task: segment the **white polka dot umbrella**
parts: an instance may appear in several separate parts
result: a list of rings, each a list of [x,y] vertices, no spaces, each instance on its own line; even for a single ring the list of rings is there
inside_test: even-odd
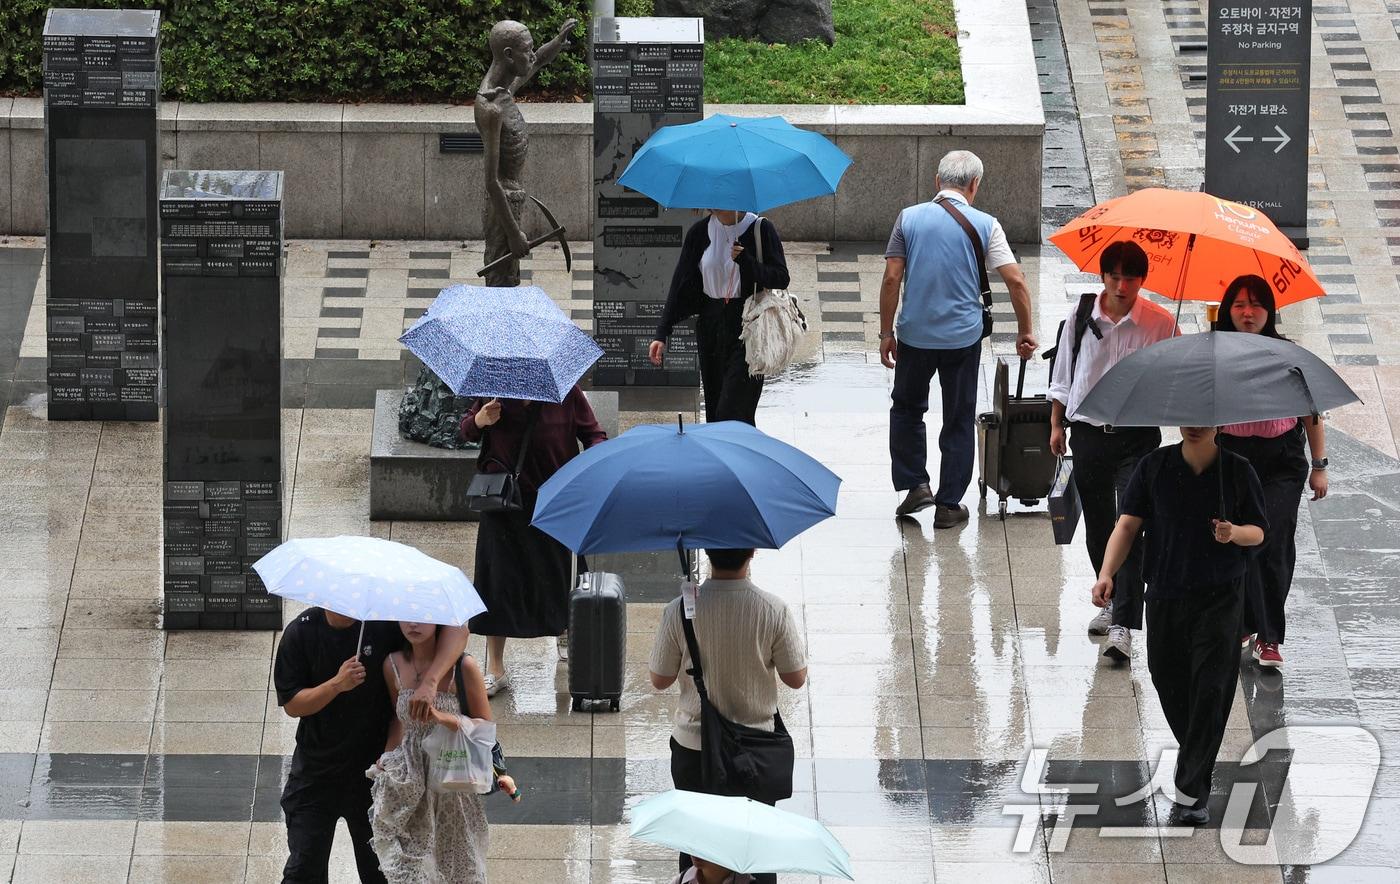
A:
[[[484,602],[461,569],[432,558],[410,546],[376,538],[356,536],[288,540],[261,558],[252,566],[272,593],[359,620],[400,620],[456,626],[487,610]]]

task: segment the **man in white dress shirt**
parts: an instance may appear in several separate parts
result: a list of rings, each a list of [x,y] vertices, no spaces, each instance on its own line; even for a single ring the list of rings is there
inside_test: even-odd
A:
[[[1064,323],[1057,346],[1049,390],[1052,401],[1051,448],[1059,457],[1073,449],[1075,485],[1081,500],[1087,549],[1096,574],[1101,567],[1107,543],[1118,517],[1118,500],[1139,460],[1162,444],[1158,428],[1114,428],[1085,418],[1077,411],[1089,392],[1111,367],[1132,352],[1179,333],[1172,313],[1138,296],[1148,272],[1148,256],[1135,242],[1123,241],[1110,244],[1099,257],[1104,290],[1094,299],[1092,309],[1081,322],[1079,312]],[[1104,655],[1121,662],[1131,658],[1131,630],[1142,628],[1144,594],[1140,537],[1115,579],[1111,608],[1104,608],[1089,624],[1089,633],[1109,636]]]

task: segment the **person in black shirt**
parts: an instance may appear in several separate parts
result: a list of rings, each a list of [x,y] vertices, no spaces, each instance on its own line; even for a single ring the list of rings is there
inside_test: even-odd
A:
[[[1260,482],[1248,460],[1217,447],[1214,428],[1182,427],[1183,443],[1157,449],[1139,461],[1120,500],[1121,514],[1106,549],[1104,562],[1092,591],[1094,604],[1103,608],[1113,595],[1115,574],[1127,558],[1135,537],[1145,528],[1146,623],[1148,667],[1165,716],[1180,747],[1174,780],[1181,823],[1204,826],[1209,820],[1207,804],[1213,770],[1235,694],[1240,664],[1238,645],[1249,551],[1263,542],[1268,527]]]
[[[383,751],[392,715],[384,703],[383,663],[388,654],[404,645],[397,622],[365,622],[362,641],[359,621],[319,608],[308,609],[285,628],[276,656],[273,679],[279,705],[291,716],[299,719],[295,751],[281,803],[287,827],[289,858],[283,872],[283,884],[294,882],[328,883],[328,867],[337,819],[345,819],[352,841],[360,880],[366,884],[385,882],[369,840],[370,782],[364,774]],[[444,628],[434,659],[425,676],[426,690],[414,693],[411,709],[415,717],[431,715],[434,684],[449,672],[466,647],[466,627]]]

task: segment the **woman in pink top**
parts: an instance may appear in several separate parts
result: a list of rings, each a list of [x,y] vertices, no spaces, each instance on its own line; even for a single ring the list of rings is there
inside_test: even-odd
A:
[[[1262,667],[1277,669],[1283,665],[1279,646],[1284,642],[1284,605],[1291,585],[1296,557],[1295,537],[1299,504],[1305,486],[1311,488],[1314,501],[1325,496],[1328,489],[1325,431],[1321,421],[1310,416],[1230,425],[1221,429],[1219,444],[1249,459],[1263,486],[1269,530],[1263,544],[1259,547],[1247,579],[1243,645],[1252,644],[1252,657]],[[1260,334],[1282,339],[1277,330],[1277,311],[1272,290],[1264,279],[1254,274],[1237,277],[1228,285],[1219,308],[1216,330]],[[1304,445],[1311,451],[1311,465]]]

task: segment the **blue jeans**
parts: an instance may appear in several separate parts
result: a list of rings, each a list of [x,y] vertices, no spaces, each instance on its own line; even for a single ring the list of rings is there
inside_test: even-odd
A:
[[[930,385],[936,374],[941,388],[943,425],[939,437],[940,457],[940,480],[934,498],[936,504],[951,507],[959,505],[972,479],[976,453],[975,430],[975,413],[981,340],[971,346],[957,349],[922,349],[903,342],[898,342],[894,382],[891,399],[889,444],[892,464],[892,479],[896,490],[905,491],[930,482],[927,466],[927,443],[924,416],[928,410]]]

